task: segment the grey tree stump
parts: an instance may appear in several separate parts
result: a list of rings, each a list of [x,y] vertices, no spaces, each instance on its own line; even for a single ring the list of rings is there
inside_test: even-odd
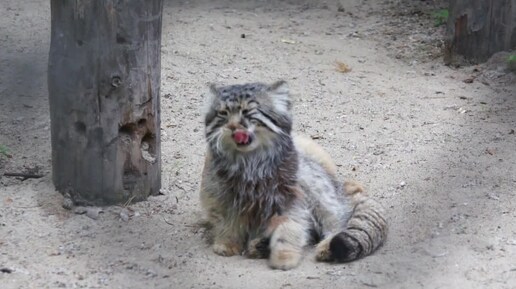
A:
[[[477,63],[486,61],[490,56],[496,52],[512,49],[516,49],[516,0],[450,0],[445,57],[445,61],[447,64],[464,62],[464,60],[468,62]]]
[[[51,122],[52,160],[53,181],[57,190],[64,194],[70,194],[74,203],[84,205],[103,205],[121,203],[129,200],[138,201],[146,199],[149,195],[158,193],[161,185],[160,126],[160,58],[162,15],[163,5],[162,0],[127,0],[123,1],[107,0],[77,0],[71,1],[51,0],[51,40],[48,71],[48,84]]]

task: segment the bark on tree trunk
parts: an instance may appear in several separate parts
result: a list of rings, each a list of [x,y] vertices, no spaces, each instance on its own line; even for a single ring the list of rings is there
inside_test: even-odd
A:
[[[445,61],[447,64],[460,63],[464,60],[474,63],[484,62],[495,52],[512,49],[516,49],[516,0],[451,0],[449,8],[448,33],[446,46]]]
[[[108,0],[99,1],[77,0],[68,1],[51,0],[51,43],[49,56],[48,83],[51,121],[53,181],[57,190],[64,194],[70,194],[75,203],[101,205],[143,200],[151,194],[157,194],[161,186],[160,121],[160,55],[163,0],[128,0],[124,1]]]

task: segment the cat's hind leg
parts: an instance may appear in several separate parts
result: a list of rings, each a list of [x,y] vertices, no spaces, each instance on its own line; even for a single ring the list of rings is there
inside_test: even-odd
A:
[[[303,249],[307,244],[309,239],[309,230],[308,213],[306,209],[302,207],[295,207],[285,214],[285,218],[278,224],[271,237],[270,242],[270,247],[269,266],[275,269],[289,270],[297,266],[302,259]]]

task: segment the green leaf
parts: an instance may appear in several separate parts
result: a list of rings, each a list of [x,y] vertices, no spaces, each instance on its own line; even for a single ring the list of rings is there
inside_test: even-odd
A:
[[[510,70],[516,73],[516,54],[513,54],[509,56],[507,60],[508,62],[508,66],[509,70]]]
[[[435,22],[435,27],[440,26],[447,23],[449,17],[449,13],[448,9],[442,9],[433,13],[434,20]]]
[[[5,146],[0,144],[0,154],[1,154],[5,156],[9,156],[8,152],[8,148]]]

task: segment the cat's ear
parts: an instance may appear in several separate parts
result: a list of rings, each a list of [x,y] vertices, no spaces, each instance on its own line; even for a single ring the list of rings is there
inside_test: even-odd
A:
[[[203,114],[207,116],[211,115],[213,113],[216,100],[219,96],[219,92],[215,84],[214,83],[210,83],[208,84],[209,90],[206,96],[205,94],[203,113]]]
[[[287,82],[283,80],[280,80],[270,85],[268,89],[268,93],[273,101],[274,107],[278,112],[284,112],[288,113],[291,111],[292,105],[290,100],[289,89]]]
[[[213,97],[217,97],[219,94],[218,90],[216,86],[217,85],[213,83],[209,83],[208,86],[209,86],[210,96]]]

